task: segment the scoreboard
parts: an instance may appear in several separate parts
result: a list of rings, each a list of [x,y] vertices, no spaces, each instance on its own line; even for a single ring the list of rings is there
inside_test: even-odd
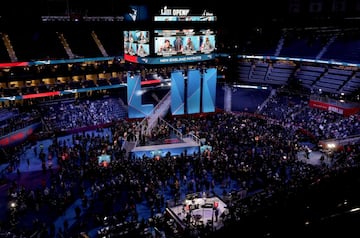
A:
[[[214,54],[216,51],[216,33],[214,30],[216,19],[216,15],[204,9],[200,14],[192,14],[191,9],[183,8],[170,8],[166,6],[159,10],[159,14],[152,17],[151,24],[131,25],[132,29],[124,29],[124,59],[129,62],[147,64],[160,64],[183,63],[210,60],[214,59]]]

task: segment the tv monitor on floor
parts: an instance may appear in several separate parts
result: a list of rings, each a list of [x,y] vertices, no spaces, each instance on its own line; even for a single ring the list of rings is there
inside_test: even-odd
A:
[[[103,167],[107,167],[110,163],[111,162],[111,158],[110,155],[105,154],[103,155],[98,156],[98,164]]]

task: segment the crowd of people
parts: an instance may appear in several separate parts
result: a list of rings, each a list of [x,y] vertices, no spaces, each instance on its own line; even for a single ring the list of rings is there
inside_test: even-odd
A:
[[[8,108],[4,108],[0,110],[0,124],[1,122],[0,131],[0,137],[3,136],[7,135],[12,132],[26,127],[34,123],[39,122],[41,117],[40,113],[36,110],[32,110],[24,112],[19,112],[15,107],[15,110],[7,109]]]
[[[46,124],[51,131],[65,131],[75,129],[109,124],[121,119],[125,118],[127,114],[125,106],[121,99],[110,97],[111,98],[92,100],[81,100],[66,102],[60,102],[56,104],[44,105],[40,109]]]
[[[347,136],[351,133],[357,133],[358,117],[345,118],[332,113],[311,109],[302,103],[296,105],[299,110],[295,112],[290,109],[282,111],[283,118],[274,118],[270,120],[269,113],[284,109],[282,104],[277,105],[273,101],[280,101],[279,97],[286,97],[289,104],[289,96],[278,95],[270,99],[262,114],[213,113],[199,116],[174,117],[170,116],[166,119],[173,127],[185,134],[189,133],[201,138],[204,144],[211,146],[212,150],[201,153],[174,155],[169,154],[161,158],[134,158],[122,148],[123,141],[137,134],[138,122],[121,119],[99,134],[84,131],[73,134],[69,141],[55,136],[50,145],[36,150],[36,158],[44,162],[43,173],[50,175],[37,186],[18,183],[16,179],[9,184],[7,203],[11,201],[17,204],[16,212],[8,210],[7,216],[10,218],[1,223],[1,230],[12,230],[19,237],[37,233],[38,237],[76,237],[96,231],[100,235],[111,235],[118,237],[159,237],[164,234],[168,237],[175,237],[181,233],[164,211],[167,206],[181,203],[187,193],[215,193],[216,187],[222,187],[222,194],[216,194],[227,203],[230,213],[220,218],[226,228],[268,206],[284,201],[292,194],[333,174],[339,174],[347,168],[358,167],[360,147],[358,143],[347,145],[342,149],[334,151],[332,162],[318,167],[298,159],[297,154],[302,149],[301,142],[313,140],[301,128],[308,130],[318,139]],[[80,199],[82,204],[73,211],[77,221],[69,225],[67,220],[59,227],[54,227],[54,220],[63,214],[72,203]],[[206,227],[199,228],[189,227],[181,232],[182,236],[209,236],[212,230]],[[111,155],[111,163],[106,167],[99,165],[98,156],[104,154]],[[148,218],[141,215],[137,207],[144,203],[148,210]],[[58,166],[49,167],[49,158],[57,160]],[[62,110],[51,113],[63,114]],[[331,123],[321,126],[326,120]],[[353,123],[345,123],[350,119]],[[32,220],[29,226],[29,216]]]

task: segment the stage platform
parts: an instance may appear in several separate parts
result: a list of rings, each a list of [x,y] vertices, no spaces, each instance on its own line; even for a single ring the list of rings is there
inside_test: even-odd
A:
[[[315,166],[320,166],[325,165],[331,168],[333,161],[329,155],[329,154],[319,151],[311,151],[307,156],[306,153],[303,151],[301,151],[297,153],[297,159],[304,162],[311,164]]]
[[[213,231],[221,229],[224,225],[224,219],[229,213],[225,203],[220,198],[216,196],[208,197],[190,197],[186,196],[188,197],[181,203],[173,206],[169,206],[166,208],[166,212],[176,223],[179,231],[191,228],[202,228],[206,227]]]
[[[167,142],[163,144],[156,144],[141,146],[137,146],[133,149],[131,151],[133,155],[133,156],[138,157],[144,157],[142,156],[152,157],[156,156],[165,157],[168,152],[172,155],[179,155],[185,151],[186,149],[187,154],[189,154],[198,153],[200,149],[200,144],[195,141],[191,138],[186,137],[186,138],[176,140],[172,138],[165,141]]]

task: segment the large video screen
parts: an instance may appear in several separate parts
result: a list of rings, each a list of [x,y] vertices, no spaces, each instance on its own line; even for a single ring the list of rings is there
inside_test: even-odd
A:
[[[197,22],[210,21],[215,21],[217,20],[215,15],[214,15],[212,11],[188,8],[175,8],[167,6],[165,6],[160,9],[159,8],[159,13],[154,16],[154,21],[157,22],[164,22],[185,21],[193,21]]]
[[[123,19],[124,17],[124,21],[133,22],[144,21],[149,20],[149,11],[147,6],[145,5],[129,5],[124,12]]]
[[[194,22],[203,21],[216,21],[216,17],[214,16],[154,16],[154,21],[157,22],[177,21],[196,21]]]
[[[203,30],[201,35],[200,36],[200,49],[201,53],[205,53],[205,54],[213,52],[215,49],[215,36],[213,32],[209,30]]]
[[[110,155],[104,154],[102,155],[101,155],[97,157],[98,159],[98,164],[101,166],[106,167],[110,164],[111,160],[111,159]]]
[[[149,31],[136,30],[133,30],[129,31],[125,31],[123,32],[124,36],[124,54],[125,54],[133,56],[145,57],[150,55],[150,51],[149,38],[150,36]]]
[[[208,29],[204,30],[184,29],[180,30],[154,30],[154,51],[156,56],[165,56],[163,57],[171,56],[192,55],[201,53],[206,54],[213,52],[215,49],[215,36],[214,32]]]

